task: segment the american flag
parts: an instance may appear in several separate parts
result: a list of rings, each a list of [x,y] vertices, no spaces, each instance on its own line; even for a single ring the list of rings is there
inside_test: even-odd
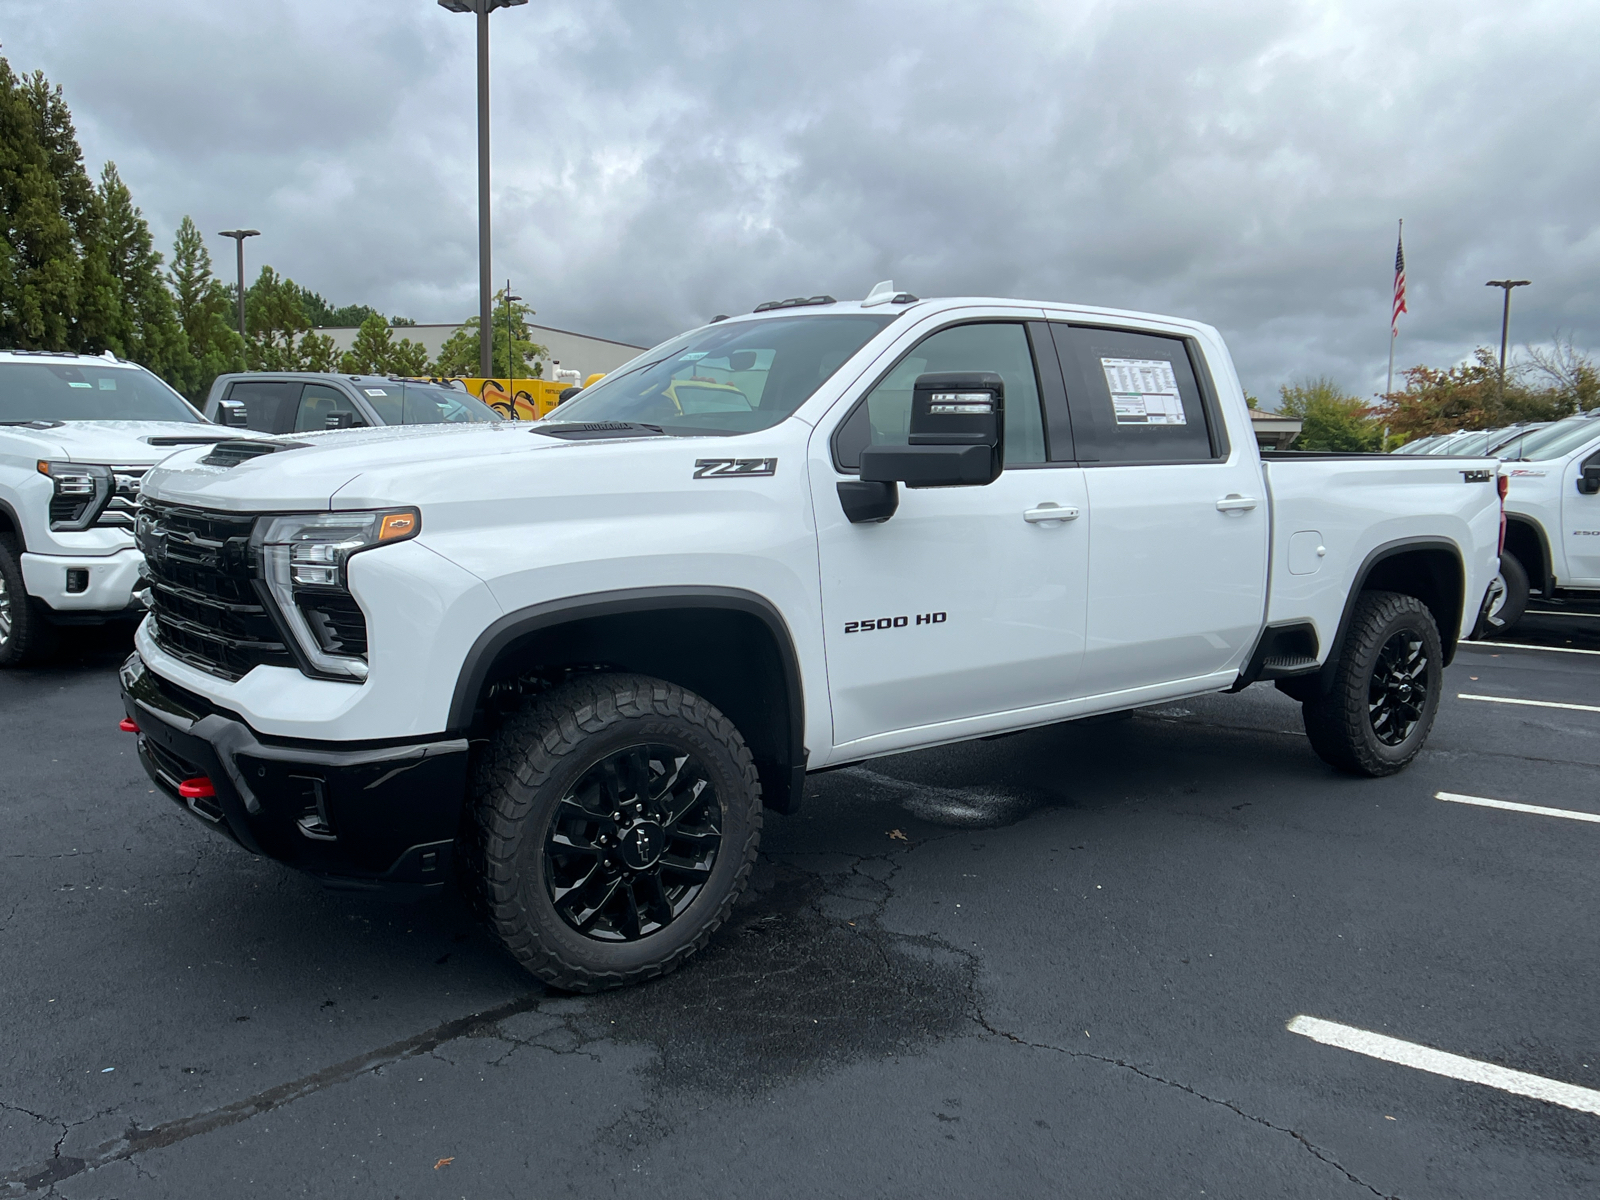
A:
[[[1397,336],[1397,321],[1400,314],[1408,311],[1406,303],[1406,279],[1402,232],[1397,238],[1397,246],[1393,289],[1391,319],[1391,337]]]

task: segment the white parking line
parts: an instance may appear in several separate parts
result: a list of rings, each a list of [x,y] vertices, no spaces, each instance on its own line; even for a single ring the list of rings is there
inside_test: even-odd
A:
[[[1458,644],[1464,646],[1485,647],[1499,649],[1532,650],[1593,655],[1600,655],[1600,650],[1592,650],[1564,647],[1554,647],[1525,644],[1493,642],[1462,639]]]
[[[1532,805],[1440,791],[1434,796],[1437,800],[1551,817],[1563,818],[1600,824],[1600,814]]]
[[[1505,704],[1591,712],[1600,713],[1600,706],[1482,695],[1462,693],[1458,693],[1458,699]]]
[[[1446,1077],[1490,1087],[1600,1116],[1600,1092],[1487,1063],[1352,1027],[1304,1015],[1298,1015],[1286,1025],[1289,1031],[1326,1045]]]

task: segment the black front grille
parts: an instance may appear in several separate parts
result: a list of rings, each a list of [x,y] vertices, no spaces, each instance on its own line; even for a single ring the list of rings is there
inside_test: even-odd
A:
[[[204,510],[146,500],[140,509],[136,537],[148,570],[156,642],[171,655],[225,679],[236,680],[257,665],[297,666],[296,660],[287,648],[256,587],[251,568],[249,539],[255,516]]]

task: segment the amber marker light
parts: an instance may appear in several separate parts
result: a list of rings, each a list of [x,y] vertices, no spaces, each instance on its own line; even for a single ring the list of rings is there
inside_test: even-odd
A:
[[[385,514],[381,521],[378,537],[379,543],[412,536],[417,532],[419,525],[419,516],[415,511]]]

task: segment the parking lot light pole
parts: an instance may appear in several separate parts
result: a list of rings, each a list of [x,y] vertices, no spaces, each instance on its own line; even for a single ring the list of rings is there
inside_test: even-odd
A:
[[[252,229],[239,229],[220,232],[219,236],[224,236],[236,240],[237,256],[237,276],[238,280],[237,309],[239,333],[242,339],[246,339],[244,265],[243,243],[246,238],[259,235],[260,231]]]
[[[484,379],[492,376],[492,309],[490,220],[489,14],[496,9],[524,4],[528,0],[437,0],[440,6],[452,12],[477,14],[477,26],[479,249],[480,303],[480,373]]]
[[[514,365],[514,317],[513,302],[520,302],[523,298],[511,293],[511,282],[508,277],[505,291],[507,315],[508,343],[508,391],[513,412],[515,412]]]
[[[1502,325],[1502,334],[1499,361],[1499,391],[1503,402],[1507,351],[1510,301],[1512,289],[1519,286],[1528,286],[1532,281],[1507,279],[1487,282],[1485,286],[1500,287],[1504,292],[1504,299]]]

